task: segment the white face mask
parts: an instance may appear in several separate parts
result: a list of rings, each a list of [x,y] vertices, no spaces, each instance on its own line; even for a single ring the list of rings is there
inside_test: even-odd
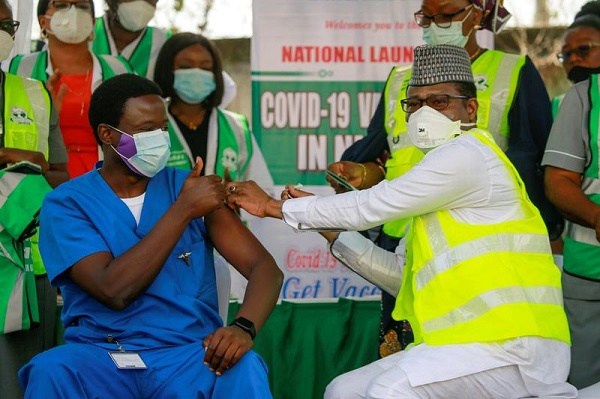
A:
[[[93,27],[93,20],[91,14],[72,5],[69,9],[56,11],[50,18],[50,29],[49,33],[54,35],[62,42],[73,44],[81,43],[91,38]]]
[[[149,22],[154,16],[156,9],[156,7],[143,0],[135,0],[135,1],[119,4],[117,10],[117,14],[120,24],[127,30],[133,32],[141,31],[142,29],[146,28]]]
[[[9,56],[14,46],[14,40],[12,36],[8,33],[5,31],[0,30],[0,61],[2,61],[6,60]]]
[[[441,28],[432,21],[429,27],[423,29],[423,39],[427,45],[438,45],[442,44],[459,46],[460,47],[464,47],[468,40],[469,35],[465,36],[463,34],[463,23],[468,18],[471,13],[473,8],[471,7],[464,19],[460,21],[455,21],[451,22],[450,26],[446,28]]]
[[[459,120],[453,121],[443,114],[426,105],[424,105],[411,115],[407,123],[409,137],[412,143],[417,147],[426,150],[437,147],[452,138],[462,133],[461,127],[473,127],[476,123],[463,123]]]

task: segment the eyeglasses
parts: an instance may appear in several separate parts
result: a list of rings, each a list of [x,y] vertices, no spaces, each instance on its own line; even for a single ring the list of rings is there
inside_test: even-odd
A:
[[[420,27],[424,28],[428,28],[431,24],[432,20],[439,28],[446,28],[450,27],[454,17],[466,11],[473,7],[473,3],[460,10],[456,12],[448,14],[437,14],[432,16],[428,16],[424,14],[422,10],[420,10],[414,13],[414,17],[415,21]]]
[[[578,46],[573,49],[563,51],[557,54],[557,59],[558,57],[559,62],[564,63],[569,60],[572,54],[576,54],[579,58],[585,58],[589,55],[590,51],[593,47],[597,47],[600,46],[600,43],[594,42],[595,43],[590,43]]]
[[[422,99],[415,97],[407,98],[400,101],[402,108],[406,113],[412,113],[416,111],[422,107],[424,103],[428,106],[434,109],[439,111],[447,108],[451,99],[460,99],[465,100],[472,97],[465,96],[445,94],[434,94]]]
[[[4,21],[0,21],[0,30],[4,31],[8,33],[12,36],[14,36],[20,25],[20,22],[15,20],[2,20]]]
[[[67,10],[74,6],[78,9],[85,11],[91,11],[91,5],[89,1],[79,1],[73,2],[61,0],[55,0],[51,1],[49,5],[53,7],[56,11]]]

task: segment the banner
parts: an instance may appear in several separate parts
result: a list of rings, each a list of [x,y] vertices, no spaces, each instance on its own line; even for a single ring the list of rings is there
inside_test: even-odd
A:
[[[422,30],[414,21],[413,15],[421,6],[421,0],[253,0],[252,73],[252,128],[280,193],[285,184],[303,184],[305,190],[320,195],[333,195],[325,179],[325,170],[330,163],[338,160],[345,149],[363,136],[379,101],[386,78],[394,64],[412,64],[414,47],[422,42]],[[380,294],[380,290],[345,267],[331,255],[326,241],[315,232],[298,233],[279,221],[251,220],[250,227],[272,254],[285,275],[281,297],[285,299],[308,298],[362,297]],[[243,295],[244,279],[233,276],[233,291],[238,296]]]

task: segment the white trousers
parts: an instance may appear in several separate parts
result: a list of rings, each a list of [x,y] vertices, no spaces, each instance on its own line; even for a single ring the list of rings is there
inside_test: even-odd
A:
[[[554,398],[576,398],[577,392],[575,388],[566,382],[553,384],[543,383],[521,374],[517,365],[500,367],[444,381],[427,384],[416,387],[411,386],[408,377],[400,366],[404,352],[400,352],[339,376],[328,385],[325,394],[325,399],[389,399],[398,398],[407,399],[420,398],[465,399],[474,398],[479,399]],[[431,364],[434,369],[437,364]]]

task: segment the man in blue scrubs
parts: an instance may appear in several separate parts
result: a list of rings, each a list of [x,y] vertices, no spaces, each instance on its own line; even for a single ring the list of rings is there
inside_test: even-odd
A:
[[[270,398],[267,371],[262,359],[250,349],[255,335],[259,331],[276,303],[282,281],[282,274],[273,259],[233,212],[224,205],[225,191],[218,176],[200,176],[201,159],[191,173],[164,167],[169,156],[167,118],[160,90],[152,81],[133,75],[121,75],[106,81],[93,92],[88,118],[105,155],[101,167],[61,186],[47,197],[41,212],[41,249],[51,282],[61,289],[64,301],[62,320],[66,328],[64,337],[67,344],[39,354],[19,372],[19,378],[28,398],[50,397],[55,398]],[[213,253],[213,246],[249,280],[245,300],[232,324],[223,328],[218,312]]]

